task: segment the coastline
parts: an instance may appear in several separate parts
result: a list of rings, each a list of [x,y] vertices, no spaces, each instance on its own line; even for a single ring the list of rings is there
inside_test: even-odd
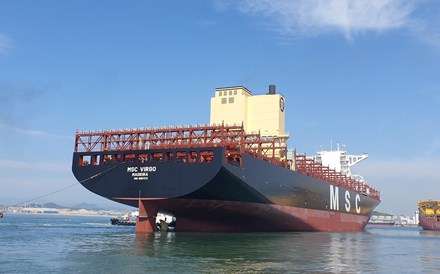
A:
[[[81,216],[104,217],[117,217],[129,214],[130,211],[102,210],[93,210],[79,209],[79,210],[67,208],[62,209],[50,208],[37,208],[15,207],[5,207],[1,209],[5,218],[8,215],[39,215],[50,216],[48,215],[57,216]]]

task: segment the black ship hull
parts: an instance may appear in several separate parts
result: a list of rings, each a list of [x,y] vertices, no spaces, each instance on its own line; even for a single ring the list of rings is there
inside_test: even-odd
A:
[[[380,201],[364,193],[333,184],[305,175],[248,155],[243,154],[240,164],[226,159],[224,147],[197,148],[160,150],[135,150],[119,152],[120,156],[114,155],[111,160],[105,161],[105,152],[75,152],[73,158],[73,172],[78,181],[89,190],[101,196],[130,206],[139,207],[140,213],[138,220],[137,231],[150,231],[153,216],[159,211],[169,213],[176,217],[176,231],[333,231],[361,231],[366,225],[374,209]],[[203,162],[200,158],[193,162],[175,157],[166,158],[166,155],[176,155],[180,153],[201,155],[209,149],[213,160]],[[163,157],[144,162],[139,156],[146,151],[149,155],[160,152]],[[83,164],[85,154],[92,159],[100,159],[99,163]],[[133,158],[126,158],[125,155],[137,155]]]

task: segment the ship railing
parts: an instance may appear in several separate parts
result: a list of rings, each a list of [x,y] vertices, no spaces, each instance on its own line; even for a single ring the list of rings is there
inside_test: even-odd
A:
[[[339,172],[326,166],[324,166],[320,163],[316,162],[313,158],[305,156],[307,154],[296,154],[296,152],[294,156],[295,162],[295,170],[300,173],[309,176],[322,180],[335,185],[344,187],[371,197],[377,200],[380,200],[380,194],[378,190],[374,188],[369,186],[367,183],[356,180],[348,176],[344,172]]]
[[[242,153],[248,153],[266,161],[284,166],[287,166],[284,155],[287,148],[282,138],[272,137],[263,137],[259,134],[251,134],[245,133],[243,125],[223,125],[210,125],[182,126],[147,128],[137,128],[117,130],[83,131],[77,131],[75,142],[75,152],[123,151],[129,150],[152,149],[184,148],[199,147],[211,147],[222,146],[232,149],[237,149]]]

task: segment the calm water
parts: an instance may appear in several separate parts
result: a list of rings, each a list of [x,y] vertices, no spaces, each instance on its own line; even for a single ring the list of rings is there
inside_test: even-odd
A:
[[[153,233],[140,236],[135,234],[134,227],[121,227],[111,226],[108,217],[85,217],[34,215],[6,215],[0,222],[0,273],[179,273],[235,273],[240,272],[263,273],[366,273],[401,273],[440,272],[440,233],[426,233],[417,228],[369,228],[363,233],[258,233],[244,234],[178,233]]]

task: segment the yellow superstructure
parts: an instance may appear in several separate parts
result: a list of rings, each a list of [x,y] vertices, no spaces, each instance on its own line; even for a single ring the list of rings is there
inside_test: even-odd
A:
[[[211,98],[210,124],[226,124],[230,125],[243,123],[246,133],[259,133],[263,136],[278,136],[285,142],[289,136],[285,130],[285,100],[283,96],[275,92],[275,86],[271,85],[268,94],[262,95],[253,95],[246,87],[240,86],[216,88],[215,92],[215,96]]]
[[[440,215],[440,201],[438,200],[426,200],[424,201],[419,201],[418,204],[419,210],[423,212],[427,215]]]

